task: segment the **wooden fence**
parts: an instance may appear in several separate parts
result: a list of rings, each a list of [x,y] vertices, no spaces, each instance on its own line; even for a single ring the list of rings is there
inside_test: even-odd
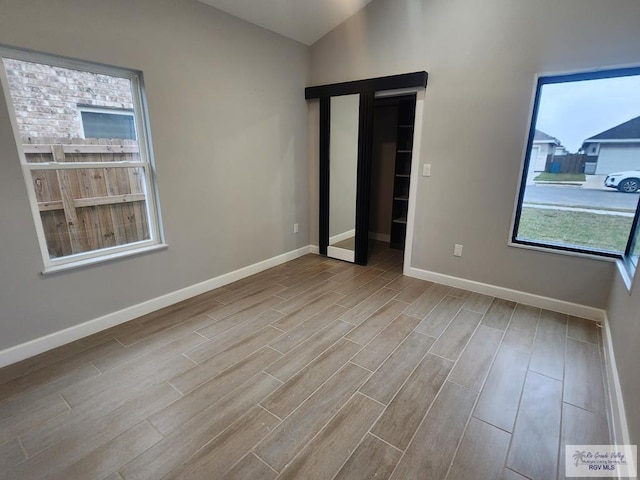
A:
[[[547,156],[545,170],[546,172],[555,173],[584,173],[585,165],[587,158],[587,154],[572,154],[555,156],[551,154]]]
[[[139,161],[139,151],[135,140],[73,139],[23,139],[23,149],[28,163],[56,162],[64,163],[79,162],[102,162],[106,167],[96,168],[41,170],[32,170],[31,174],[47,244],[49,255],[53,258],[141,241],[149,238],[149,233],[145,194],[144,168],[138,167],[109,167],[110,162]]]

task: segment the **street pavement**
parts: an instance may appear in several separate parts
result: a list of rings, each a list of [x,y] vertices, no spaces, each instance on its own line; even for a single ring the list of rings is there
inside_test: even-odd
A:
[[[619,192],[613,189],[605,190],[588,189],[571,186],[527,185],[524,197],[524,203],[538,203],[595,208],[624,209],[635,210],[638,204],[640,193],[629,194]]]

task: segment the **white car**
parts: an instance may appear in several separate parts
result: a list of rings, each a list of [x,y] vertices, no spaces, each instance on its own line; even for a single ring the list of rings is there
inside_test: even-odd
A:
[[[640,188],[640,170],[634,170],[630,171],[627,171],[612,173],[607,176],[604,183],[605,186],[611,188],[615,188],[624,193],[636,193]]]

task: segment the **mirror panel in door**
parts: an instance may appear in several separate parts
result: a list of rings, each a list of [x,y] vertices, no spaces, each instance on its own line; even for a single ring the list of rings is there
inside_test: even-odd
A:
[[[354,262],[355,251],[356,205],[357,175],[359,112],[359,94],[332,97],[330,109],[329,188],[329,239],[327,251],[327,256],[347,261]]]

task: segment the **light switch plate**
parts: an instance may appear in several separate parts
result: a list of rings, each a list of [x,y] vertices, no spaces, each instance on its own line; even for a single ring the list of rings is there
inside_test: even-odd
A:
[[[422,175],[426,177],[431,176],[431,164],[423,164],[423,168]]]

